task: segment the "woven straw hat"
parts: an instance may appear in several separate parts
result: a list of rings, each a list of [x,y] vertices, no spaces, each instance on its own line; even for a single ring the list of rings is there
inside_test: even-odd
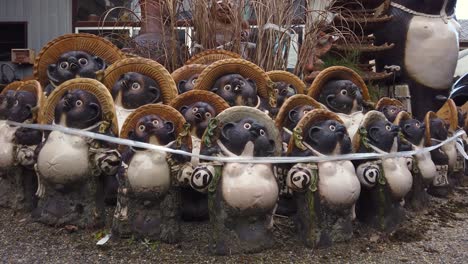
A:
[[[196,74],[201,74],[201,73],[207,66],[208,65],[200,64],[188,64],[190,65],[185,65],[177,69],[173,72],[171,74],[172,78],[177,86],[179,82],[183,80],[187,80],[192,76]]]
[[[128,58],[117,61],[105,70],[103,81],[104,85],[110,90],[122,75],[129,72],[136,72],[145,75],[154,80],[159,84],[161,90],[163,103],[168,104],[176,97],[178,93],[176,85],[169,72],[160,64],[154,60],[138,57]]]
[[[174,108],[179,111],[182,106],[187,106],[192,104],[196,102],[204,102],[208,103],[215,108],[216,115],[228,108],[229,108],[229,105],[223,98],[212,92],[203,90],[192,90],[185,93],[179,95],[172,101],[170,105]]]
[[[21,86],[22,84],[23,86],[24,81],[15,81],[11,83],[4,87],[2,91],[0,93],[2,95],[6,93],[8,91],[12,91],[10,90],[14,91],[18,89],[17,88]]]
[[[44,46],[36,58],[34,65],[34,76],[43,86],[48,84],[47,69],[50,64],[54,64],[63,53],[75,50],[84,51],[101,58],[108,64],[111,64],[120,59],[125,58],[125,55],[113,44],[109,41],[101,37],[91,34],[81,33],[79,34],[67,34],[52,40]]]
[[[353,148],[354,151],[358,151],[360,147],[361,141],[361,136],[359,131],[361,128],[365,128],[369,123],[380,120],[387,121],[387,120],[384,114],[380,112],[375,110],[370,110],[372,111],[367,112],[365,116],[363,118],[360,125],[359,124],[359,129],[352,140]]]
[[[137,123],[139,119],[145,116],[150,115],[156,115],[166,120],[173,122],[175,129],[175,134],[177,135],[178,139],[185,143],[187,147],[191,148],[191,138],[189,133],[185,133],[185,124],[186,122],[184,118],[177,110],[170,106],[161,104],[148,104],[150,105],[145,105],[138,108],[128,116],[123,125],[120,135],[121,138],[127,139],[130,132],[131,131],[136,128]]]
[[[322,89],[326,83],[332,80],[350,80],[361,89],[363,98],[366,102],[370,100],[368,89],[364,81],[356,72],[349,68],[342,66],[335,66],[324,69],[320,72],[314,80],[311,85],[308,91],[308,95],[316,99],[318,98],[320,94]]]
[[[302,94],[296,94],[287,99],[283,104],[279,111],[275,120],[276,125],[279,129],[280,128],[284,126],[288,119],[289,112],[293,109],[298,106],[307,105],[313,106],[314,108],[321,109],[325,109],[325,107],[310,96]]]
[[[45,99],[46,99],[41,85],[38,81],[34,80],[30,80],[22,83],[22,85],[17,88],[17,91],[27,91],[36,94],[37,101],[37,105],[36,106],[39,111],[43,107],[45,103]],[[34,122],[37,122],[38,116],[37,117],[38,111],[35,115],[34,120]]]
[[[384,106],[394,106],[402,108],[405,108],[402,102],[396,99],[391,98],[387,97],[382,97],[377,103],[375,107],[376,110],[381,111]]]
[[[274,156],[280,156],[282,149],[282,144],[279,131],[276,127],[273,120],[265,113],[255,108],[244,106],[234,106],[225,110],[219,114],[215,118],[218,122],[217,126],[214,131],[209,131],[209,127],[205,132],[202,139],[202,144],[206,144],[207,141],[214,142],[219,138],[221,129],[224,124],[231,122],[237,122],[245,118],[251,117],[258,121],[264,125],[270,138],[274,140],[275,144],[275,151]],[[206,137],[210,137],[208,141]]]
[[[404,121],[408,120],[413,119],[410,113],[409,113],[405,111],[400,111],[402,112],[399,112],[393,123],[395,125],[400,125],[402,121]]]
[[[310,126],[318,122],[323,121],[330,120],[334,120],[342,124],[344,124],[342,120],[334,113],[328,110],[324,109],[314,109],[306,114],[299,122],[296,127],[295,130],[299,128],[302,131],[301,138],[305,138],[304,133],[308,133],[306,132],[310,127]],[[294,148],[298,148],[299,147],[295,144],[297,143],[294,136],[291,136],[290,141],[288,145],[288,149],[287,153],[291,153]]]
[[[112,132],[116,135],[118,135],[118,128],[115,110],[114,107],[114,103],[111,95],[107,88],[100,82],[96,80],[87,78],[77,78],[75,79],[69,80],[58,86],[48,97],[44,105],[40,111],[39,122],[43,124],[52,124],[55,118],[55,108],[66,92],[79,89],[95,95],[101,106],[103,120],[109,123]]]
[[[444,105],[437,111],[436,115],[443,120],[448,124],[449,124],[449,130],[453,132],[453,131],[457,130],[458,124],[458,114],[457,107],[455,103],[452,99],[448,99]]]
[[[185,65],[192,64],[203,64],[208,65],[220,60],[235,58],[242,58],[239,54],[225,50],[207,50],[196,54],[190,58],[190,59],[185,62]]]
[[[208,66],[200,75],[195,85],[194,89],[205,90],[209,90],[219,78],[227,74],[239,74],[246,78],[250,78],[256,83],[258,95],[263,98],[269,100],[274,96],[272,91],[273,83],[265,72],[258,66],[253,63],[243,59],[224,59],[216,62]]]
[[[296,90],[296,94],[304,94],[306,87],[305,83],[297,76],[287,71],[277,70],[273,71],[266,72],[266,73],[271,80],[271,81],[276,82],[284,82],[289,84],[293,86]]]

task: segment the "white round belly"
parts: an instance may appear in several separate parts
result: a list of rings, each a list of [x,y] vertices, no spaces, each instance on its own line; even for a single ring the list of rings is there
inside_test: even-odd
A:
[[[460,25],[454,19],[450,19],[447,24],[441,19],[430,18],[419,16],[415,16],[410,20],[407,35],[404,63],[408,73],[413,79],[426,86],[435,89],[448,89],[453,81],[453,77],[457,64],[459,47],[458,32]]]
[[[52,131],[39,154],[37,163],[40,174],[46,181],[56,184],[64,184],[80,180],[89,176],[90,168],[88,153],[88,145],[82,137],[67,134],[57,131]]]
[[[324,162],[318,164],[319,177],[318,188],[320,194],[326,202],[334,206],[352,206],[357,200],[360,194],[361,186],[355,171],[353,164],[349,161],[337,161],[335,162]]]
[[[18,129],[15,127],[10,127],[10,126],[6,124],[4,120],[3,119],[0,123],[0,169],[5,169],[10,167],[13,166],[14,160],[13,147],[14,149],[14,141],[15,131]]]
[[[399,200],[403,198],[410,191],[413,181],[412,175],[407,166],[405,158],[390,158],[386,159],[383,159],[383,167],[385,178],[394,198]]]
[[[161,194],[166,192],[170,187],[170,170],[165,157],[166,157],[164,153],[148,150],[144,151],[139,151],[135,153],[130,162],[127,172],[128,181],[134,193],[153,192]]]
[[[262,164],[250,164],[228,163],[223,167],[222,182],[222,189],[223,197],[227,204],[232,207],[242,211],[250,209],[257,209],[259,213],[264,213],[272,210],[277,202],[279,192],[277,183],[271,167],[270,165]]]
[[[343,122],[347,130],[349,137],[353,140],[354,136],[358,130],[360,124],[364,116],[364,115],[361,110],[348,115],[341,113],[337,113],[337,114]]]
[[[419,154],[415,155],[417,163],[417,166],[419,170],[421,175],[425,182],[432,182],[435,177],[437,173],[435,164],[431,158],[430,152],[426,152]]]
[[[444,152],[448,157],[449,163],[448,162],[449,170],[449,171],[453,171],[454,167],[455,168],[457,160],[457,156],[456,143],[455,141],[452,141],[445,144],[441,147]]]
[[[124,123],[127,118],[135,109],[126,109],[121,106],[117,105],[115,105],[119,130],[119,131],[121,130]]]

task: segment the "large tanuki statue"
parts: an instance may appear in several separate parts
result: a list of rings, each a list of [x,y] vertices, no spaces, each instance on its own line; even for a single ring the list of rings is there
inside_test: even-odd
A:
[[[377,59],[377,70],[381,71],[387,65],[401,65],[401,71],[398,75],[397,82],[409,85],[413,113],[420,121],[429,110],[437,110],[444,103],[436,99],[437,95],[448,95],[457,62],[459,46],[458,33],[460,26],[454,18],[456,0],[433,0],[429,1],[411,0],[397,0],[391,2],[390,14],[394,17],[385,26],[375,32],[377,46],[386,43],[395,43],[395,47]]]

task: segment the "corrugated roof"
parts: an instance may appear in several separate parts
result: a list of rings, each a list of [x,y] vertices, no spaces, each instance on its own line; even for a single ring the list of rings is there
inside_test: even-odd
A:
[[[458,21],[461,26],[460,35],[460,41],[468,42],[468,20],[458,20]]]

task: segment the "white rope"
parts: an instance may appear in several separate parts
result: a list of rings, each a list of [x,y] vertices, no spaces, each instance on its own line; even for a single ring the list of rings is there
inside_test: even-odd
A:
[[[408,8],[402,5],[397,3],[391,2],[391,6],[399,9],[403,11],[417,16],[421,16],[431,18],[440,18],[444,19],[444,22],[447,19],[452,19],[456,16],[454,15],[449,16],[438,14],[440,15],[425,14],[427,13],[418,12]]]
[[[125,139],[114,137],[92,132],[55,125],[28,124],[7,121],[8,125],[23,127],[32,129],[52,131],[59,131],[68,134],[75,135],[127,146],[141,148],[149,149],[157,151],[170,153],[194,157],[205,160],[223,162],[227,163],[231,162],[240,163],[266,163],[276,164],[285,163],[303,163],[314,162],[314,163],[331,161],[346,160],[355,160],[378,159],[401,157],[407,157],[432,151],[448,143],[453,141],[466,134],[465,130],[459,130],[452,136],[434,146],[419,149],[410,151],[395,152],[383,154],[373,153],[354,153],[342,155],[318,157],[317,156],[299,157],[226,157],[200,155],[180,150],[176,150],[161,146]],[[468,156],[463,150],[462,155],[468,160]],[[457,150],[459,148],[457,143]]]

